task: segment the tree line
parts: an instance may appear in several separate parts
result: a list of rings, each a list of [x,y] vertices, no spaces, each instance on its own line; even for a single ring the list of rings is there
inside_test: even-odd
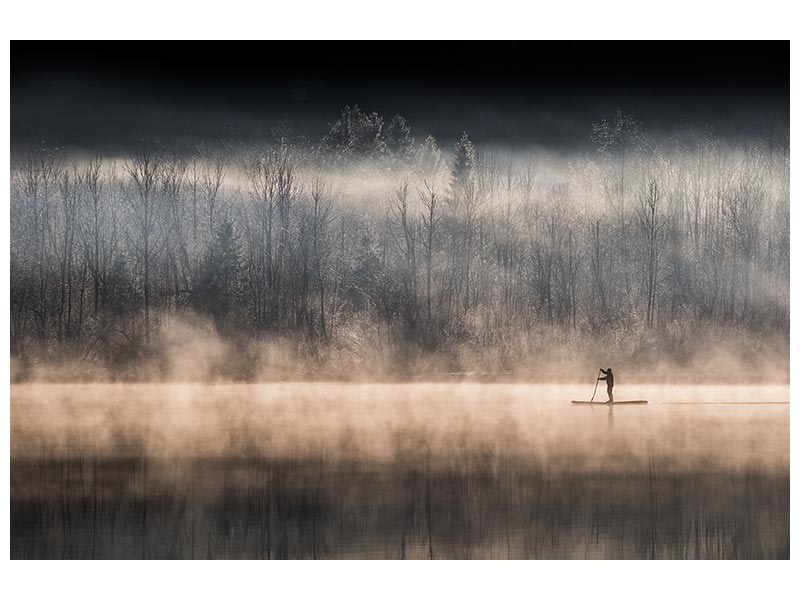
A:
[[[592,127],[593,152],[568,156],[474,146],[466,132],[452,149],[442,149],[431,135],[418,143],[402,116],[386,122],[379,115],[348,107],[317,144],[284,139],[234,148],[199,148],[187,152],[144,141],[128,157],[80,159],[44,145],[13,156],[11,188],[11,355],[22,368],[66,360],[125,374],[160,355],[164,333],[178,320],[206,323],[206,329],[231,345],[229,376],[254,377],[259,344],[277,340],[300,368],[344,375],[356,369],[373,374],[463,371],[533,373],[543,364],[567,363],[574,354],[646,365],[667,357],[675,364],[687,364],[709,339],[739,345],[745,357],[769,349],[788,356],[789,290],[789,139],[770,136],[735,145],[708,132],[666,140],[651,140],[635,117],[620,111]]]

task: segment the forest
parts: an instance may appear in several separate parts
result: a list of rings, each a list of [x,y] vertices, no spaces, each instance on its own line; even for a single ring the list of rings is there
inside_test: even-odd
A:
[[[592,149],[564,154],[543,149],[475,145],[465,131],[454,145],[417,135],[408,122],[347,106],[320,139],[308,139],[282,127],[249,143],[163,143],[148,138],[125,156],[91,156],[42,144],[12,151],[10,209],[10,330],[13,380],[110,380],[433,379],[463,377],[533,381],[591,380],[598,367],[612,365],[630,381],[788,381],[789,322],[789,132],[766,132],[758,139],[730,140],[709,130],[652,136],[634,114],[620,110],[598,121],[585,135]]]

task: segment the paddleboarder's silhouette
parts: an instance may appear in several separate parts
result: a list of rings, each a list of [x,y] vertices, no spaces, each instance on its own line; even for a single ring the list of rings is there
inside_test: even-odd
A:
[[[598,377],[598,380],[605,380],[607,383],[607,393],[609,398],[608,402],[612,403],[614,402],[613,393],[614,379],[614,375],[610,366],[607,370],[599,369],[604,376]]]

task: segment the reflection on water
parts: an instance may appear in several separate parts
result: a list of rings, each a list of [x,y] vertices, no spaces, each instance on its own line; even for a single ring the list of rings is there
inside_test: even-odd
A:
[[[651,406],[571,406],[570,400],[586,398],[584,387],[468,384],[406,385],[276,384],[272,385],[145,385],[13,386],[12,391],[12,557],[23,558],[786,558],[789,552],[789,409],[788,402],[788,387],[627,386],[618,400],[647,398]],[[764,404],[703,404],[699,402],[755,402]]]

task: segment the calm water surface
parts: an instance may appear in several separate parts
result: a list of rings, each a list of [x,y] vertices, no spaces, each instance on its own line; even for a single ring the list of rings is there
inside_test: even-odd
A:
[[[11,392],[12,517],[12,557],[23,558],[787,558],[789,553],[789,386],[617,386],[616,400],[648,399],[649,406],[572,406],[570,400],[589,400],[593,386],[478,384],[286,384],[252,385],[14,385]]]

